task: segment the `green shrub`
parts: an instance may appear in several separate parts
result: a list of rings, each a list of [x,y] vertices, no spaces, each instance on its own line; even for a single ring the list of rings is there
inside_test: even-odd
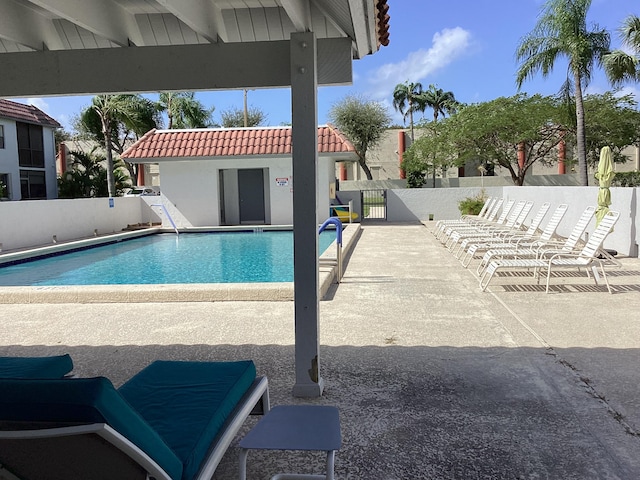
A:
[[[484,205],[486,198],[484,194],[480,194],[474,197],[468,197],[460,201],[458,205],[459,210],[462,215],[478,215]]]
[[[614,177],[612,181],[612,186],[627,187],[636,187],[640,186],[640,172],[616,172]]]

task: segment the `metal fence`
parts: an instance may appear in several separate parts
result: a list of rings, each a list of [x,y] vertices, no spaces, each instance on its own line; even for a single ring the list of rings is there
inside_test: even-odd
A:
[[[374,219],[382,219],[386,220],[387,216],[387,191],[382,189],[377,189],[373,190],[361,190],[361,204],[362,208],[361,217],[363,221]]]

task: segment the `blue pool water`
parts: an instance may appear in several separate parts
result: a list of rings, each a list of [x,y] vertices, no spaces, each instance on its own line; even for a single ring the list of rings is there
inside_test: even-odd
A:
[[[270,282],[293,282],[293,233],[289,231],[269,231],[260,233],[248,232],[169,234],[156,234],[41,259],[0,268],[0,286],[22,286],[142,284],[235,283]],[[325,231],[320,235],[319,248],[321,254],[335,239],[335,231]]]

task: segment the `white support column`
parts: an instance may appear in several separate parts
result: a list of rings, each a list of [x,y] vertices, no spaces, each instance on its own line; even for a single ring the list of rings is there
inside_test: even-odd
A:
[[[294,269],[295,335],[295,362],[296,382],[293,388],[293,395],[299,397],[317,397],[322,395],[324,381],[320,377],[319,336],[319,285],[317,200],[316,196],[317,184],[317,54],[316,38],[314,32],[292,33],[290,42],[292,113],[293,178]]]

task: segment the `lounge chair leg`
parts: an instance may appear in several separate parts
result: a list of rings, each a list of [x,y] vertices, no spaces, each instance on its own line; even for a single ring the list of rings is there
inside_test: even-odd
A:
[[[242,480],[246,480],[246,467],[248,452],[250,450],[246,449],[240,448],[239,461],[239,479]]]
[[[481,291],[485,291],[489,284],[493,275],[499,267],[497,264],[491,263],[487,267],[482,275],[479,280]],[[484,281],[486,277],[486,283]]]
[[[609,294],[613,294],[610,285],[608,281],[608,277],[607,277],[604,265],[604,263],[602,263],[600,264],[602,275],[603,279],[604,278]],[[597,268],[596,267],[595,272],[597,272]]]
[[[549,293],[549,286],[550,282],[551,268],[549,268],[547,269],[547,273],[546,288],[545,293]]]

